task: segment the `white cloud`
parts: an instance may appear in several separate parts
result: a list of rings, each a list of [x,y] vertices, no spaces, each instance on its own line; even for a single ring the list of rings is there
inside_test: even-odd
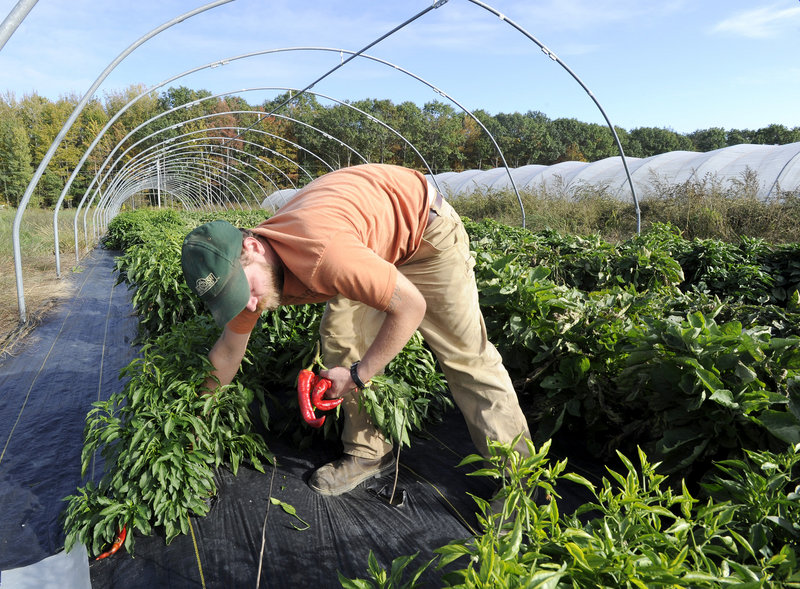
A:
[[[712,28],[712,32],[729,33],[750,38],[773,38],[796,29],[800,24],[800,7],[780,8],[783,4],[773,5],[738,13],[720,22]]]

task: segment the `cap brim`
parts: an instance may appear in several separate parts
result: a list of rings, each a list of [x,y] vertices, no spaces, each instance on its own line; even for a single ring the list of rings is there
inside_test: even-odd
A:
[[[246,276],[241,266],[237,263],[236,267],[232,270],[229,280],[214,298],[205,301],[211,312],[216,324],[220,327],[222,327],[244,310],[250,299],[250,287]]]

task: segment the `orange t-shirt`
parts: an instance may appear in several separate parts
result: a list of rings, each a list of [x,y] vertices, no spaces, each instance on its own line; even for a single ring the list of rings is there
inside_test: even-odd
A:
[[[340,169],[317,178],[302,189],[274,215],[252,230],[267,239],[284,265],[284,283],[282,299],[286,304],[305,304],[325,301],[338,294],[384,311],[388,306],[396,284],[398,266],[409,260],[418,248],[428,220],[428,183],[420,172],[396,166],[381,164],[366,164]],[[243,334],[253,329],[259,314],[245,310],[231,322],[231,328]]]

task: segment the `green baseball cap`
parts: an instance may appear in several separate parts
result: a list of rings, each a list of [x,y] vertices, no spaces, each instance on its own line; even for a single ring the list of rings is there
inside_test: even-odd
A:
[[[250,287],[240,262],[243,240],[241,231],[226,221],[216,220],[202,225],[194,229],[185,237],[182,247],[181,261],[184,277],[188,285],[210,309],[217,325],[221,327],[225,325],[245,308],[250,298]]]

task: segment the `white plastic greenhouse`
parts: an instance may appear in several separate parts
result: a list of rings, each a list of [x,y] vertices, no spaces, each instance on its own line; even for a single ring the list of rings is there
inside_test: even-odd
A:
[[[765,199],[775,196],[780,192],[796,192],[800,187],[800,142],[783,145],[760,145],[742,144],[702,153],[683,151],[670,152],[646,158],[626,158],[637,194],[645,197],[664,185],[682,184],[689,181],[712,178],[724,187],[743,180],[751,172],[757,179],[757,197]],[[539,165],[528,165],[511,170],[510,174],[518,189],[534,189],[557,190],[570,194],[588,187],[604,187],[609,194],[625,199],[630,198],[630,189],[620,157],[613,157],[589,163],[569,161],[549,166]],[[479,190],[495,190],[502,191],[511,189],[511,183],[504,169],[494,169],[486,171],[470,170],[457,173],[443,173],[435,176],[437,183],[449,194],[456,197]]]
[[[764,199],[774,196],[780,192],[796,192],[800,187],[800,142],[784,145],[736,145],[703,153],[688,151],[674,151],[645,158],[627,158],[632,180],[638,194],[644,197],[663,185],[678,184],[710,177],[724,186],[743,181],[748,172],[756,175],[758,183],[757,196]],[[594,162],[565,162],[551,166],[531,165],[510,170],[518,189],[531,188],[558,189],[568,195],[586,187],[604,187],[611,195],[626,199],[630,197],[630,189],[620,157],[612,157]],[[509,190],[512,186],[504,169],[483,171],[472,170],[456,173],[439,174],[435,179],[451,195],[467,194],[476,190]]]
[[[762,145],[742,144],[702,153],[685,151],[669,152],[646,158],[626,158],[635,190],[640,197],[650,196],[667,186],[708,179],[717,183],[724,189],[746,181],[751,175],[756,185],[755,197],[762,199],[768,199],[783,193],[797,193],[800,189],[800,142],[782,145]],[[450,199],[477,192],[508,191],[515,189],[553,191],[568,196],[588,188],[604,190],[609,195],[626,200],[631,198],[631,191],[621,157],[617,156],[593,162],[570,161],[548,166],[534,164],[511,169],[469,170],[428,175]],[[274,192],[261,202],[263,208],[279,207],[290,199],[296,189],[281,189]]]

